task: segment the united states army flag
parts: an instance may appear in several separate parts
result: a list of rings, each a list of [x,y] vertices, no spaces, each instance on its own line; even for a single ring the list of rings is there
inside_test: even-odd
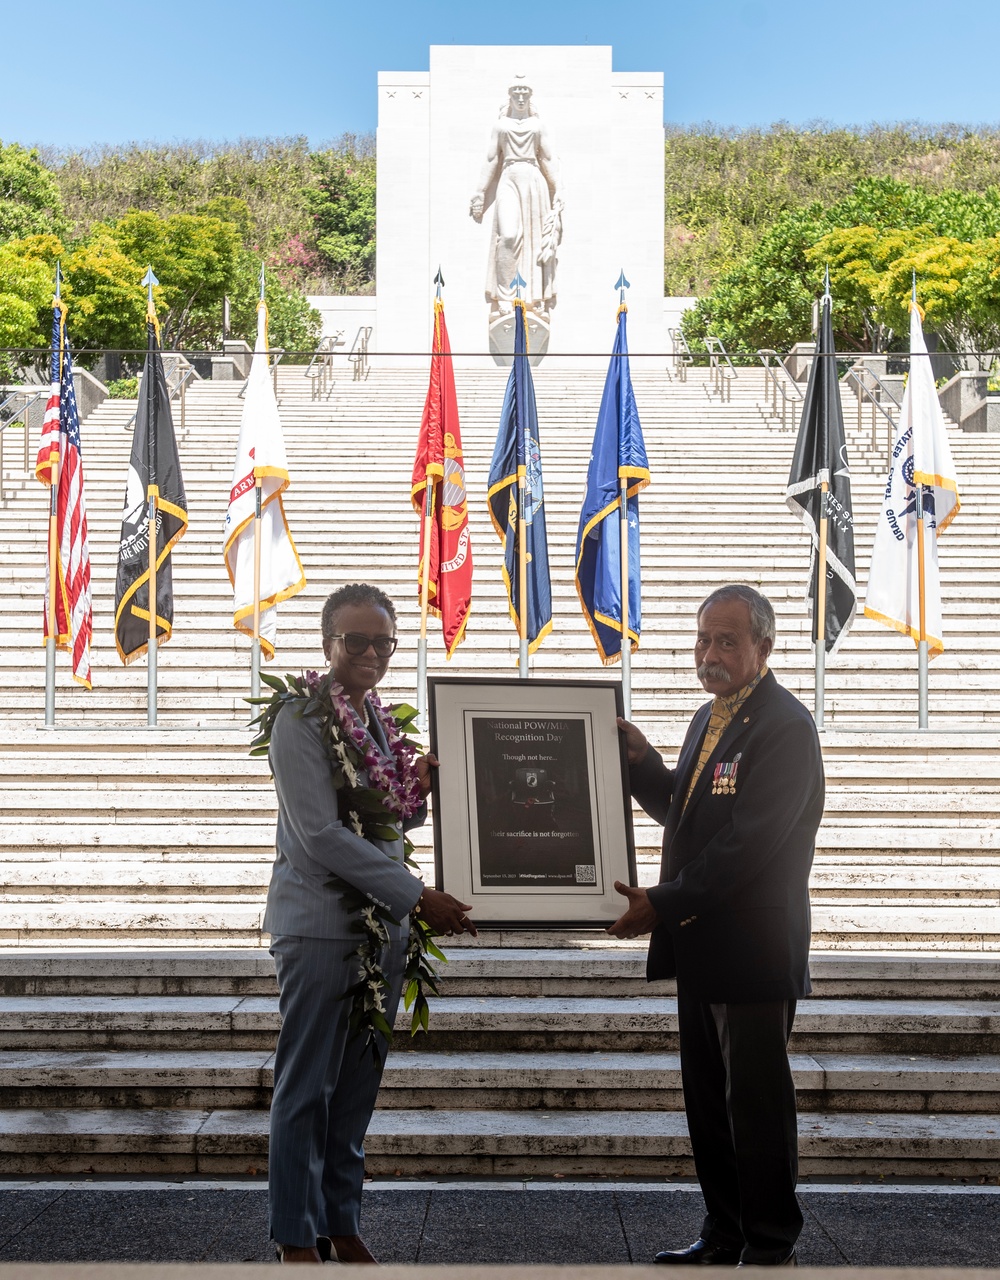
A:
[[[288,525],[281,496],[290,483],[282,431],[267,356],[267,307],[262,300],[258,308],[258,331],[245,397],[228,511],[225,524],[225,562],[234,591],[234,627],[248,635],[253,636],[256,488],[260,480],[260,648],[267,659],[273,658],[277,626],[276,605],[301,591],[307,583]]]

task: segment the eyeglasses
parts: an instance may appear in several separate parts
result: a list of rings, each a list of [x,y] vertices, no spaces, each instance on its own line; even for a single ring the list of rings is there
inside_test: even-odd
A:
[[[336,633],[329,637],[333,640],[342,639],[347,653],[352,656],[360,656],[366,653],[369,647],[373,647],[377,656],[388,659],[395,651],[398,643],[397,637],[385,635],[370,637],[361,633]]]

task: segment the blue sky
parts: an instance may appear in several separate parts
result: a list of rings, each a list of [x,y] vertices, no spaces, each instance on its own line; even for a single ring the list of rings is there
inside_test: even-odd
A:
[[[783,119],[799,125],[819,120],[842,124],[905,120],[996,124],[1000,119],[1000,78],[996,70],[998,22],[996,0],[962,0],[956,5],[918,0],[896,5],[847,0],[825,5],[721,0],[699,6],[668,0],[634,0],[630,3],[509,0],[504,3],[379,0],[285,0],[281,3],[178,0],[149,4],[49,0],[38,9],[7,1],[2,19],[5,48],[33,55],[30,64],[6,58],[6,91],[0,104],[0,140],[68,146],[147,140],[207,139],[304,134],[314,143],[375,128],[377,71],[426,69],[429,44],[612,44],[616,70],[665,72],[665,119],[675,123],[766,124]]]

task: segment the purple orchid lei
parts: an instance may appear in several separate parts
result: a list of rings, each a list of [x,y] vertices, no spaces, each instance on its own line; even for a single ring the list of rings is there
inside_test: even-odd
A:
[[[415,762],[419,747],[405,735],[418,714],[410,705],[387,708],[373,692],[367,698],[385,736],[389,754],[384,755],[361,724],[341,684],[328,672],[307,671],[301,676],[288,675],[284,680],[261,672],[261,678],[273,691],[270,696],[247,700],[260,708],[252,723],[259,727],[249,754],[266,755],[276,715],[288,703],[295,714],[320,718],[320,737],[330,763],[342,819],[358,837],[385,842],[401,840],[403,863],[413,866],[413,845],[399,826],[421,809],[424,799]],[[356,915],[361,941],[353,954],[358,964],[358,982],[345,994],[353,1001],[349,1024],[353,1033],[362,1034],[377,1064],[382,1061],[382,1047],[393,1038],[384,1000],[392,987],[381,963],[390,938],[387,925],[399,923],[367,896],[336,876],[328,886],[341,893],[346,911]],[[411,914],[403,985],[405,1009],[411,1009],[411,1035],[429,1027],[429,1007],[426,992],[437,993],[437,975],[430,959],[446,962],[446,957],[434,943],[429,925],[418,915]]]

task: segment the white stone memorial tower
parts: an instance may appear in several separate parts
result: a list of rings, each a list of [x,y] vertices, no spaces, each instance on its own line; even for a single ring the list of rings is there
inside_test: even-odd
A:
[[[632,286],[628,294],[630,347],[636,352],[666,350],[663,310],[664,169],[662,73],[613,73],[610,46],[431,46],[428,72],[380,73],[378,86],[377,273],[375,348],[382,354],[427,350],[431,339],[433,279],[440,264],[445,279],[448,323],[454,352],[482,352],[484,363],[510,339],[511,267],[523,278],[532,349],[553,361],[572,352],[604,352],[610,347],[615,300],[612,286],[623,268]]]

